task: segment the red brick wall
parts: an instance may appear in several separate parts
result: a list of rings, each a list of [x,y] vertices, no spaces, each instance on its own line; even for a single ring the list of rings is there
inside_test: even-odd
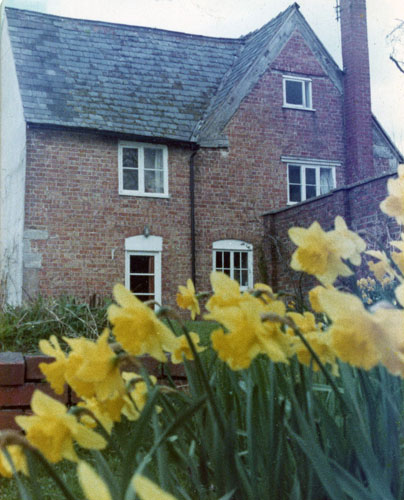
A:
[[[125,238],[142,234],[145,224],[149,224],[150,234],[163,237],[163,298],[172,302],[174,290],[179,283],[184,283],[191,273],[190,254],[189,177],[189,159],[191,151],[185,148],[169,147],[169,199],[122,196],[118,194],[118,139],[93,134],[33,129],[28,129],[25,222],[25,229],[39,229],[48,231],[49,239],[31,240],[31,250],[42,255],[42,267],[39,271],[39,293],[46,295],[71,294],[86,299],[94,293],[104,296],[110,295],[115,282],[123,282],[125,274],[124,249]]]
[[[294,293],[301,285],[304,289],[315,282],[307,275],[303,275],[294,271],[290,267],[290,258],[296,247],[288,238],[288,228],[295,226],[308,228],[314,221],[318,221],[323,229],[327,231],[334,228],[334,220],[337,215],[343,216],[349,227],[356,232],[367,241],[371,248],[375,248],[375,245],[387,246],[388,240],[400,238],[400,228],[393,219],[388,217],[380,211],[379,204],[387,195],[387,180],[392,174],[357,183],[348,187],[339,189],[329,194],[278,211],[274,211],[264,216],[266,240],[265,251],[271,273],[271,284],[277,290],[287,290]]]

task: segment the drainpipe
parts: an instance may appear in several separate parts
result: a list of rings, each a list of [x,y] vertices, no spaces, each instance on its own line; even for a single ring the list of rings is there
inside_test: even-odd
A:
[[[199,149],[197,145],[197,149],[193,151],[190,157],[189,163],[190,173],[190,182],[189,186],[190,192],[190,211],[191,233],[191,277],[193,282],[196,288],[196,256],[195,217],[195,176],[194,159]]]

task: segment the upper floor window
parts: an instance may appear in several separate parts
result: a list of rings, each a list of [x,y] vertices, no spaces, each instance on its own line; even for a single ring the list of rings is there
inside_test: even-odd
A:
[[[119,183],[119,194],[139,196],[164,197],[168,197],[168,151],[166,146],[142,143],[126,142],[120,142],[118,147]]]
[[[288,203],[294,203],[303,201],[320,195],[325,194],[334,189],[336,185],[335,180],[335,168],[330,166],[307,164],[288,163],[287,167],[288,189]]]
[[[312,110],[312,82],[310,79],[297,77],[283,76],[283,104],[285,107],[289,107]]]
[[[251,244],[238,240],[221,240],[213,243],[213,270],[225,273],[240,284],[240,289],[244,290],[253,286],[253,247]]]

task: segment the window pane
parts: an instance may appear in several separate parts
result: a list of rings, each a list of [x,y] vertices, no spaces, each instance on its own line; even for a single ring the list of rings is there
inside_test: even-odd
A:
[[[240,268],[240,252],[234,252],[234,267],[236,268]]]
[[[218,252],[217,250],[216,255],[216,269],[221,268],[222,268],[223,264],[222,252]]]
[[[230,252],[223,252],[224,262],[224,267],[230,269]]]
[[[286,101],[288,104],[303,105],[303,95],[302,86],[303,88],[302,82],[289,80],[286,80],[285,84],[286,86]]]
[[[135,294],[143,294],[147,293],[154,294],[154,276],[146,275],[130,275],[130,290]]]
[[[163,152],[161,149],[149,148],[144,148],[144,168],[154,170],[163,170]]]
[[[139,273],[141,274],[154,273],[154,256],[140,255],[132,255],[128,258],[130,258],[130,273]]]
[[[242,271],[241,272],[241,280],[240,282],[241,286],[248,286],[248,270],[244,270]]]
[[[311,185],[315,185],[316,183],[316,169],[312,168],[306,168],[306,186],[307,184]]]
[[[301,182],[301,171],[300,166],[289,165],[288,167],[289,181],[290,183],[295,184],[300,184]]]
[[[154,300],[154,296],[153,294],[149,295],[145,294],[136,294],[136,296],[140,301],[145,302],[150,300]]]
[[[316,196],[316,187],[314,186],[309,185],[307,186],[306,187],[306,199],[308,199]]]
[[[306,81],[304,85],[305,91],[305,106],[309,108],[313,107],[312,106],[311,101],[311,82],[307,81]]]
[[[161,170],[145,170],[145,180],[144,185],[146,193],[164,193],[164,172]]]
[[[240,280],[241,278],[241,271],[237,269],[235,269],[234,272],[234,280],[235,280],[239,283],[241,284]]]
[[[298,185],[290,185],[289,188],[289,200],[293,202],[297,202],[301,201],[301,187]]]
[[[333,180],[332,169],[328,168],[321,168],[320,171],[320,194],[325,194],[331,190],[334,189],[334,184]]]
[[[123,148],[122,152],[123,168],[138,168],[138,149],[134,148]]]
[[[138,190],[138,170],[134,169],[123,169],[123,189],[128,190]]]
[[[247,269],[248,267],[248,254],[247,252],[243,252],[241,253],[242,257],[242,267],[243,269]]]

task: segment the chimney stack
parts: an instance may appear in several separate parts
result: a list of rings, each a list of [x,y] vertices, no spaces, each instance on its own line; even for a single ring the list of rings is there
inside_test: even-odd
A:
[[[366,0],[340,0],[341,41],[344,76],[344,102],[346,145],[346,183],[353,183],[375,175],[373,156],[372,125],[369,59],[366,14]]]

